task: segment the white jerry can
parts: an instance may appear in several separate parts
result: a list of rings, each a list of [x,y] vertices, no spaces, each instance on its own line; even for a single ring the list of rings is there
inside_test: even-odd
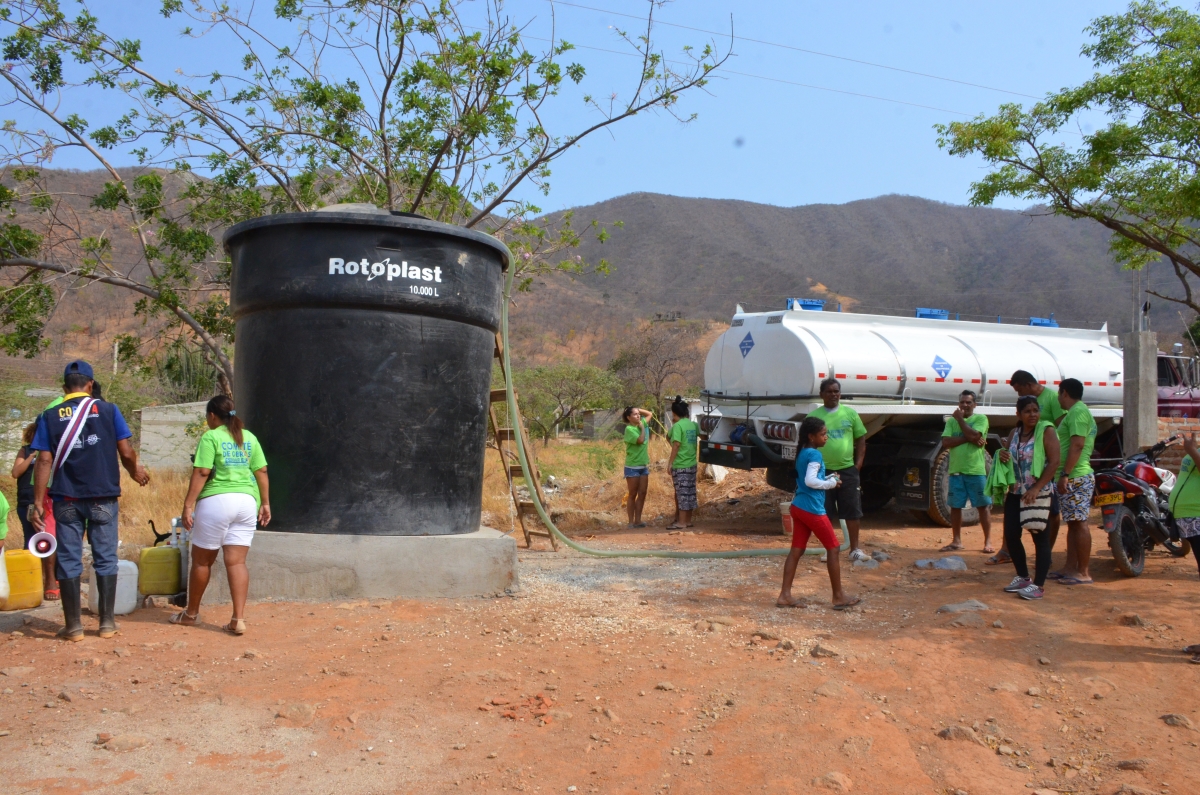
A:
[[[118,574],[114,614],[119,615],[126,615],[131,613],[137,608],[140,598],[138,588],[139,571],[137,566],[134,562],[121,559],[118,563]],[[99,614],[98,600],[99,596],[94,567],[89,566],[89,582],[88,605],[90,611],[95,615]]]

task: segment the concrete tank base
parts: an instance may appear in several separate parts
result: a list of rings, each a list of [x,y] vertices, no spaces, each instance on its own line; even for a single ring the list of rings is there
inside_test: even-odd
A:
[[[494,595],[518,589],[516,540],[492,528],[482,527],[476,533],[433,536],[363,536],[275,532],[267,531],[256,533],[247,560],[250,576],[250,601],[333,600],[352,598],[432,598]],[[203,602],[207,605],[230,602],[224,567],[219,554]]]

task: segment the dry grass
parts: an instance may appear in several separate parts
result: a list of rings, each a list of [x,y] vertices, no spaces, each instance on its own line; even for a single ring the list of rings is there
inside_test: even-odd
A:
[[[123,543],[144,546],[152,545],[154,541],[148,522],[152,520],[160,533],[168,531],[171,518],[179,516],[187,491],[191,471],[156,471],[151,473],[151,483],[145,487],[140,487],[122,471],[122,497],[120,501],[120,537]]]
[[[622,501],[627,492],[623,475],[624,447],[621,442],[597,442],[559,439],[546,446],[538,443],[535,454],[543,477],[555,475],[561,489],[550,496],[549,507],[556,524],[564,531],[591,531],[602,527],[624,526],[626,516]],[[772,515],[785,495],[767,486],[760,473],[731,471],[722,485],[702,478],[697,485],[700,507],[694,518],[737,515]],[[667,465],[671,447],[662,437],[654,436],[650,443],[651,476],[643,518],[651,524],[668,521],[674,515],[674,489]],[[512,530],[515,522],[505,476],[496,450],[488,449],[483,496],[484,523],[506,532]],[[726,503],[732,496],[746,503],[733,510]]]

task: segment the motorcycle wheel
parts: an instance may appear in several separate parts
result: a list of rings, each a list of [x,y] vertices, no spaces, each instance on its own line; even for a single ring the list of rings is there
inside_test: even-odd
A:
[[[1116,529],[1108,534],[1109,545],[1118,570],[1126,576],[1133,577],[1139,576],[1143,571],[1145,559],[1145,543],[1132,512],[1124,506],[1117,506],[1114,521]]]

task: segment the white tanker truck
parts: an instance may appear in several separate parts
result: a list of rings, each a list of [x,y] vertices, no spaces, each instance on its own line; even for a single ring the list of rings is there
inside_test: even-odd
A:
[[[768,484],[792,491],[799,422],[820,403],[819,382],[830,376],[841,381],[843,401],[858,411],[867,430],[867,449],[862,475],[864,510],[877,510],[894,498],[897,506],[925,513],[937,523],[949,525],[947,498],[947,451],[940,451],[940,434],[962,391],[968,388],[979,395],[977,412],[987,415],[993,432],[988,451],[1015,425],[1016,394],[1007,382],[1014,370],[1027,370],[1051,390],[1067,377],[1084,382],[1084,398],[1097,421],[1100,437],[1094,457],[1103,457],[1105,438],[1114,439],[1113,427],[1122,414],[1123,354],[1105,328],[1098,330],[1060,328],[1050,319],[1032,319],[1030,326],[953,320],[942,310],[918,310],[915,318],[807,310],[800,299],[791,299],[787,310],[749,313],[739,305],[728,330],[718,338],[708,353],[698,422],[702,432],[699,455],[705,463],[743,469],[765,468]],[[976,520],[971,509],[963,519],[969,524]]]

